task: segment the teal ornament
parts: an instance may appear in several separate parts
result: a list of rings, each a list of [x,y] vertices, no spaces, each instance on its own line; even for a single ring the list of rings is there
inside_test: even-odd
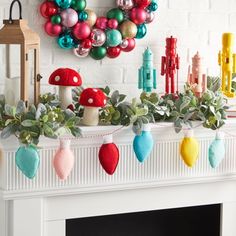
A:
[[[88,18],[88,13],[84,11],[83,11],[79,13],[78,16],[79,20],[82,21],[86,21]]]
[[[69,8],[72,2],[72,0],[55,0],[56,3],[60,8],[65,9]]]
[[[106,45],[110,47],[115,47],[119,45],[120,43],[121,45],[122,40],[122,36],[119,30],[113,29],[111,30],[107,30],[106,33]]]
[[[145,24],[141,24],[137,26],[137,30],[138,28],[137,33],[135,37],[135,38],[140,39],[144,38],[147,33],[147,28]]]
[[[72,37],[68,34],[64,34],[64,35],[59,36],[57,40],[59,46],[64,49],[70,49],[74,48],[74,41]]]
[[[220,164],[223,159],[224,159],[225,155],[225,150],[224,135],[222,133],[218,132],[216,135],[215,139],[210,145],[208,151],[208,157],[210,164],[212,168],[217,168]]]
[[[19,147],[15,155],[15,161],[18,168],[22,171],[24,175],[30,179],[33,179],[35,176],[39,167],[39,165],[40,161],[38,152],[36,148],[31,145],[27,146],[23,146]]]
[[[150,127],[148,123],[146,126],[145,124],[142,132],[141,135],[136,135],[133,142],[133,148],[136,156],[139,161],[139,162],[143,163],[149,156],[153,148],[154,143],[152,135],[150,131]]]
[[[150,11],[154,12],[155,11],[158,9],[158,5],[156,1],[152,1],[152,2],[148,7],[147,9]]]

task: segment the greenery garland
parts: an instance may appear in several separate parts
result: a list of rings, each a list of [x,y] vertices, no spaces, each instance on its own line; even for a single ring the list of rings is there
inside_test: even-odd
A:
[[[135,98],[130,102],[126,101],[126,95],[120,94],[118,90],[111,93],[109,87],[103,89],[104,93],[108,96],[108,102],[106,106],[100,110],[100,121],[101,125],[121,125],[126,126],[133,125],[133,130],[137,135],[141,132],[143,124],[147,123],[162,122],[174,122],[176,132],[180,132],[184,124],[192,127],[192,121],[202,121],[204,127],[216,130],[223,126],[227,118],[226,113],[227,109],[226,102],[220,90],[220,78],[208,77],[208,89],[201,98],[197,98],[192,91],[190,87],[186,86],[184,92],[179,94],[179,98],[175,98],[171,95],[165,95],[161,97],[156,93],[146,94],[148,93],[142,93],[139,100]],[[22,144],[31,144],[38,145],[40,136],[43,136],[55,139],[68,133],[78,138],[81,134],[80,125],[80,121],[83,115],[83,107],[77,102],[83,88],[78,88],[73,91],[73,97],[75,105],[75,113],[68,109],[63,111],[60,107],[60,103],[56,95],[49,93],[40,96],[40,104],[36,107],[32,104],[27,110],[23,102],[20,100],[16,108],[5,103],[4,95],[0,95],[0,121],[1,137],[6,138],[14,134]]]

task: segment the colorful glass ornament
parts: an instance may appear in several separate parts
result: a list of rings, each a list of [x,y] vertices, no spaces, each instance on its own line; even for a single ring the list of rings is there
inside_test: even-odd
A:
[[[185,131],[185,136],[180,145],[180,154],[183,160],[188,167],[193,167],[195,164],[198,158],[199,152],[199,144],[197,140],[194,136],[194,132],[192,129],[190,130]]]
[[[95,47],[99,47],[103,45],[106,41],[106,35],[104,31],[99,29],[93,29],[90,36],[92,43],[93,46]]]
[[[93,27],[95,24],[97,20],[97,16],[95,12],[89,9],[86,9],[85,11],[88,15],[88,17],[86,21],[85,22],[91,27]]]
[[[134,0],[137,6],[141,8],[145,8],[149,6],[151,4],[151,0]]]
[[[151,129],[150,124],[144,124],[143,127],[142,133],[140,135],[136,135],[133,142],[133,148],[136,156],[139,161],[139,162],[143,163],[150,155],[153,148],[154,143],[152,135],[150,131],[151,131]]]
[[[124,14],[123,11],[118,8],[113,8],[115,9],[110,9],[112,10],[108,11],[107,16],[108,19],[116,19],[118,22],[119,23],[123,22],[124,18]]]
[[[59,15],[53,15],[51,18],[51,23],[54,24],[60,24],[61,22],[61,16]]]
[[[133,8],[134,7],[134,3],[133,0],[116,0],[116,3],[119,8],[125,11],[127,11]]]
[[[70,34],[63,34],[65,35],[61,35],[58,39],[58,44],[61,48],[66,49],[72,49],[74,47],[74,43],[73,39]]]
[[[17,167],[18,167],[27,178],[32,179],[34,178],[36,174],[39,167],[40,160],[39,158],[39,154],[37,150],[34,146],[30,145],[28,146],[22,145],[24,146],[19,147],[15,155],[15,159]]]
[[[74,155],[70,148],[70,145],[71,141],[69,140],[65,140],[61,139],[60,141],[60,145],[54,156],[53,161],[53,165],[58,176],[61,180],[66,180],[71,172],[74,166]]]
[[[91,57],[96,60],[99,60],[103,59],[106,55],[107,51],[106,47],[102,47],[103,46],[99,47],[95,47],[91,49],[90,54]]]
[[[62,31],[62,26],[59,24],[54,24],[50,21],[49,21],[47,22],[46,22],[44,27],[45,31],[48,35],[52,37],[56,37],[60,35]]]
[[[110,58],[116,58],[120,55],[121,51],[121,49],[118,45],[117,47],[111,47],[107,48],[107,56]]]
[[[85,22],[80,22],[76,24],[73,29],[73,34],[78,40],[82,40],[88,38],[90,36],[91,30],[89,25]]]
[[[221,132],[217,131],[216,136],[214,140],[210,145],[208,151],[208,156],[209,162],[212,168],[217,168],[225,157],[225,151],[224,134]]]
[[[40,7],[40,12],[43,17],[48,18],[58,13],[58,8],[56,4],[54,2],[50,1],[46,1],[42,3]]]
[[[96,24],[96,28],[104,30],[107,28],[108,19],[105,17],[98,17],[95,26]]]
[[[135,39],[131,38],[132,39],[127,39],[123,40],[123,43],[122,41],[120,48],[121,46],[122,51],[126,52],[130,52],[131,51],[135,48],[136,44],[136,43]]]
[[[86,0],[72,0],[71,3],[71,7],[77,11],[82,11],[86,8],[87,2],[86,4]]]
[[[106,33],[106,44],[110,47],[115,47],[119,45],[122,41],[122,36],[120,32],[121,31],[119,31],[115,29],[110,29],[112,30],[107,30]]]
[[[61,19],[62,21],[61,22],[63,26],[68,27],[73,27],[78,21],[78,15],[76,11],[73,9],[69,8],[64,10],[60,13]]]
[[[144,9],[140,8],[133,8],[130,13],[130,17],[131,21],[133,21],[136,25],[143,24],[146,20],[146,11]]]
[[[158,5],[157,2],[153,1],[148,7],[147,9],[153,12],[154,12],[158,9]]]
[[[136,36],[137,32],[137,25],[131,21],[127,20],[125,20],[120,26],[120,30],[122,35],[124,39],[128,39],[133,38]]]
[[[135,37],[135,38],[140,39],[144,38],[146,36],[147,32],[147,28],[145,24],[141,24],[137,26],[137,33]]]
[[[115,19],[109,19],[107,23],[108,28],[113,29],[117,29],[117,28],[119,24],[117,20]]]
[[[85,11],[83,11],[79,13],[78,17],[80,21],[86,21],[88,18],[88,13]]]
[[[119,161],[119,150],[118,148],[113,141],[112,135],[108,135],[103,137],[103,144],[100,148],[99,153],[99,160],[101,165],[108,175],[113,175],[117,168]]]
[[[59,7],[63,9],[69,8],[72,2],[72,0],[54,0]]]

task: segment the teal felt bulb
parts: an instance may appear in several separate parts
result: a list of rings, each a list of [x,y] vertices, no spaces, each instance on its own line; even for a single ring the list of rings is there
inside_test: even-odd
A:
[[[78,17],[80,21],[86,21],[88,18],[88,13],[85,11],[83,11],[79,13]]]
[[[150,155],[153,148],[154,143],[152,135],[150,131],[142,131],[141,135],[136,135],[133,142],[133,148],[136,156],[139,161],[139,162],[143,163],[149,156]]]
[[[59,46],[64,49],[72,49],[74,46],[74,41],[72,37],[68,34],[63,34],[65,35],[61,35],[60,38],[59,36],[57,41]]]
[[[69,8],[72,2],[72,0],[55,0],[56,4],[61,8],[65,9]]]
[[[21,170],[24,175],[30,179],[33,179],[35,176],[39,167],[40,159],[39,160],[39,155],[37,149],[30,145],[31,146],[23,146],[19,147],[15,155],[15,160],[17,167]]]
[[[119,45],[122,41],[122,36],[119,30],[113,29],[111,30],[107,30],[106,33],[106,45],[110,47],[115,47]]]
[[[137,33],[135,37],[135,38],[140,39],[144,38],[147,33],[147,28],[145,24],[141,24],[137,26],[137,30],[138,28]]]
[[[216,137],[214,141],[210,144],[208,151],[208,156],[209,162],[212,168],[217,168],[220,164],[224,158],[225,156],[225,144],[223,139],[221,138]]]

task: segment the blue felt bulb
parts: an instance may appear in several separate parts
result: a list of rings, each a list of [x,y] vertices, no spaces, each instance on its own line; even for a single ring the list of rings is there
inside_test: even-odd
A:
[[[141,135],[136,135],[133,142],[133,148],[136,156],[139,161],[139,162],[143,163],[149,156],[153,148],[153,145],[154,143],[152,135],[150,131],[144,131],[146,130],[142,131]]]
[[[37,149],[30,145],[31,146],[23,146],[19,147],[15,155],[15,159],[17,167],[22,171],[24,175],[30,179],[33,179],[35,176],[37,172],[39,165],[40,161],[39,156]]]
[[[224,140],[222,138],[216,137],[214,141],[210,144],[208,151],[208,157],[210,164],[212,168],[217,168],[220,164],[223,159],[224,159],[225,155],[225,147]]]

